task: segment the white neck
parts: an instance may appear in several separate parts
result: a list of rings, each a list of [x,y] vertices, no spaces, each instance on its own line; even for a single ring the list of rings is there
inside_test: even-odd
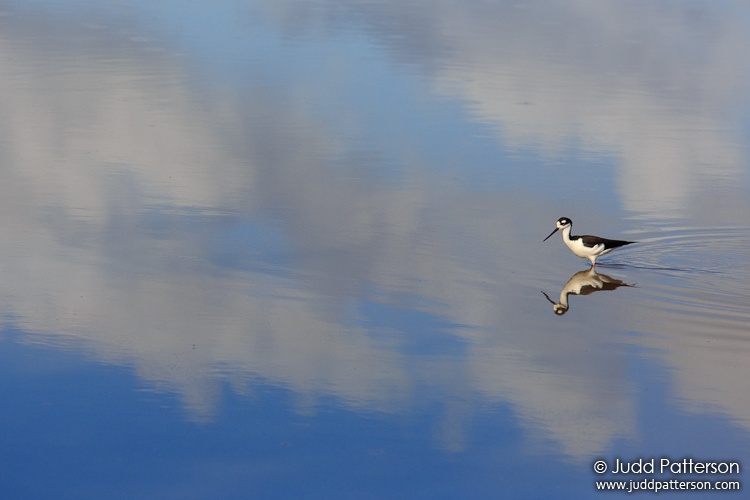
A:
[[[570,242],[570,235],[572,227],[571,225],[567,226],[562,229],[562,236],[564,241],[566,242]]]

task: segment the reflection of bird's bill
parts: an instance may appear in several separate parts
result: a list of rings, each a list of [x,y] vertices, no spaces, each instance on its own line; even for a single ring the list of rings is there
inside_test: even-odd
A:
[[[550,238],[553,235],[559,230],[559,228],[555,228],[543,241],[543,242]]]
[[[562,303],[557,303],[552,300],[544,291],[540,292],[545,296],[548,301],[553,304],[553,310],[556,315],[560,316],[566,313],[569,308],[568,306]]]

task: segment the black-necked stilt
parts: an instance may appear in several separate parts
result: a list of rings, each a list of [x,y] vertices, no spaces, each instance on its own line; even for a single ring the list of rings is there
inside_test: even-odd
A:
[[[564,315],[569,309],[569,303],[568,299],[569,295],[588,295],[598,291],[610,291],[622,286],[632,286],[619,279],[615,279],[607,275],[597,273],[594,267],[587,270],[577,272],[567,282],[560,293],[559,303],[554,302],[543,290],[542,292],[549,302],[553,303],[553,311],[558,315]]]
[[[579,236],[571,235],[572,221],[566,217],[562,217],[556,221],[556,229],[542,241],[548,240],[557,230],[562,230],[563,241],[576,256],[589,259],[593,268],[597,257],[608,253],[616,248],[636,242],[620,240],[614,240],[588,235]]]

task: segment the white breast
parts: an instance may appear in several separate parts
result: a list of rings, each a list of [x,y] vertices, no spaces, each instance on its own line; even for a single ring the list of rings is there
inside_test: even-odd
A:
[[[592,247],[586,247],[583,243],[581,239],[580,239],[570,240],[566,239],[565,242],[566,244],[574,254],[582,258],[588,258],[594,256],[598,256],[608,252],[604,248],[603,244],[596,245]]]

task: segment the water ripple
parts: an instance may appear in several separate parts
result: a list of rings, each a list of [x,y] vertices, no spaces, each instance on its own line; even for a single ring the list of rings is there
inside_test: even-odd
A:
[[[633,251],[631,260],[626,267],[640,271],[644,276],[640,279],[644,292],[662,308],[691,315],[708,316],[720,321],[739,322],[734,328],[747,329],[747,323],[750,319],[750,259],[747,254],[750,247],[750,228],[745,227],[705,228],[674,228],[654,237],[641,239],[638,252]]]

